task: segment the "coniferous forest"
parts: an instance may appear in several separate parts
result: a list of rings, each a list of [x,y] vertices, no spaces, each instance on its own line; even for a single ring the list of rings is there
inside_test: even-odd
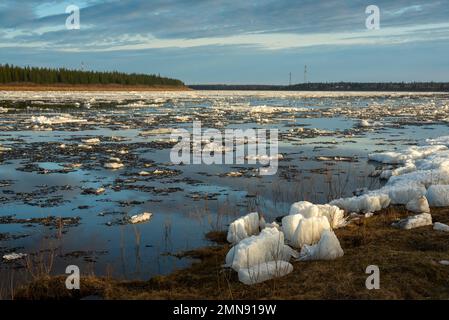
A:
[[[56,84],[79,85],[104,85],[108,84],[127,85],[158,86],[184,86],[183,82],[179,80],[170,78],[162,77],[158,75],[138,74],[133,73],[129,74],[115,71],[109,72],[88,71],[76,70],[61,68],[57,69],[32,67],[20,67],[6,64],[0,65],[0,84],[28,83],[46,85]]]

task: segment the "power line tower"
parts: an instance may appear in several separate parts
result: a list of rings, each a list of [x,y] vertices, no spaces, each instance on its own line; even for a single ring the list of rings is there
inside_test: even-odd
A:
[[[304,68],[304,83],[307,83],[307,65],[305,65]]]

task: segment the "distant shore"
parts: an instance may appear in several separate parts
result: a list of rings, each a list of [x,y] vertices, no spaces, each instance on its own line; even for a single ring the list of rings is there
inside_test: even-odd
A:
[[[96,85],[78,85],[54,84],[48,85],[26,84],[0,84],[0,91],[186,91],[193,90],[185,86],[165,86],[161,85],[153,86],[131,85],[118,85],[114,84]]]

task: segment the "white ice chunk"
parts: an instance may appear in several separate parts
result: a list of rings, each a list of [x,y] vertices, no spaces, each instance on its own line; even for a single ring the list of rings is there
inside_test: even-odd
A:
[[[339,241],[334,232],[330,230],[325,230],[322,235],[320,240],[317,244],[310,246],[306,245],[302,248],[299,259],[300,261],[315,260],[332,260],[340,257],[344,255],[344,251],[342,249]]]
[[[282,230],[284,233],[285,238],[288,243],[292,243],[294,240],[294,235],[297,228],[301,219],[304,217],[300,214],[294,214],[292,215],[288,215],[282,218]]]
[[[133,224],[144,222],[150,220],[153,214],[151,213],[145,212],[143,213],[131,216],[130,218],[130,222]]]
[[[288,246],[284,244],[284,234],[275,228],[264,228],[259,235],[250,237],[242,240],[237,244],[231,248],[226,257],[226,266],[231,267],[236,271],[238,271],[242,268],[249,268],[253,266],[271,261],[288,261],[292,256],[297,258],[297,252]]]
[[[290,215],[295,214],[301,214],[303,217],[308,218],[316,216],[325,216],[328,220],[332,228],[337,228],[345,225],[346,222],[344,218],[344,211],[337,206],[328,204],[320,205],[315,205],[309,202],[305,201],[301,201],[293,204],[290,209]]]
[[[387,207],[390,203],[390,197],[386,194],[381,193],[377,194],[368,194],[347,198],[342,198],[334,200],[329,203],[330,205],[334,205],[348,212],[365,213],[371,212],[375,212]]]
[[[13,253],[9,254],[3,255],[3,259],[9,261],[11,261],[21,259],[27,256],[27,254],[23,253]]]
[[[321,236],[325,230],[330,230],[331,228],[329,222],[327,218],[323,216],[313,216],[315,217],[305,218],[300,220],[297,228],[292,239],[291,244],[294,248],[301,248],[305,245],[312,245],[316,243],[320,240]]]
[[[408,217],[392,224],[393,226],[401,229],[405,229],[407,230],[419,227],[430,225],[432,225],[432,216],[428,213],[423,213],[421,214],[420,214]]]
[[[227,241],[234,244],[248,237],[259,233],[260,227],[260,221],[258,212],[254,212],[246,215],[246,216],[239,218],[230,224],[227,235]]]
[[[449,206],[449,185],[433,185],[428,188],[426,196],[427,198],[430,206],[435,207],[442,207]]]
[[[119,169],[123,167],[124,165],[121,163],[112,162],[110,163],[106,163],[104,164],[104,168],[111,169]]]
[[[426,197],[425,196],[421,196],[420,198],[414,199],[410,201],[406,204],[406,209],[413,212],[418,213],[430,213],[430,210],[428,202]]]
[[[247,285],[257,284],[268,280],[281,277],[287,275],[293,271],[293,266],[289,262],[283,261],[271,261],[263,263],[247,268],[241,268],[238,272],[239,281]]]
[[[449,232],[449,226],[445,224],[439,222],[435,222],[433,228],[435,230],[440,231]]]

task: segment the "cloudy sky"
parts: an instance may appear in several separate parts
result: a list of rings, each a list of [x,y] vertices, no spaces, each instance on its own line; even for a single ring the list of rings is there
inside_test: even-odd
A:
[[[449,0],[428,0],[424,1],[402,0],[244,0],[77,0],[69,1],[31,0],[0,0],[0,63],[23,65],[80,68],[82,63],[87,69],[156,73],[178,78],[189,84],[200,83],[230,83],[287,84],[290,71],[294,83],[302,82],[304,65],[309,68],[308,81],[449,81]],[[368,5],[377,5],[380,9],[380,30],[368,30],[364,24],[368,15],[364,12]],[[80,7],[80,30],[66,30],[66,7],[72,4]]]

